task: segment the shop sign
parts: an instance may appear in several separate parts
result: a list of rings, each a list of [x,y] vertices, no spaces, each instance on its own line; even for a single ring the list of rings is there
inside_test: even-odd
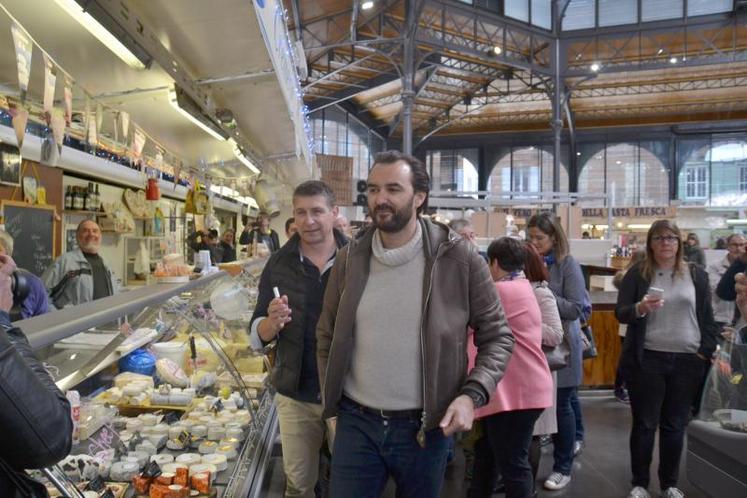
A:
[[[611,217],[644,218],[672,218],[676,216],[676,207],[618,207],[612,209]],[[581,216],[584,218],[606,218],[608,214],[608,208],[581,208]]]

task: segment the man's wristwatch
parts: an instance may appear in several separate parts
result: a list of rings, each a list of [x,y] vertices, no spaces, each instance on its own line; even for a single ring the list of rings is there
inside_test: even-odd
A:
[[[468,396],[472,401],[475,408],[479,408],[485,404],[485,399],[480,393],[473,389],[467,389],[462,389],[461,394]]]

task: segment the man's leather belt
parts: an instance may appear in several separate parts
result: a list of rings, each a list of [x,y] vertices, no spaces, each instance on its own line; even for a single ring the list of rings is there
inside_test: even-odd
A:
[[[342,396],[344,401],[354,406],[355,409],[367,414],[378,416],[385,419],[412,419],[419,420],[423,411],[418,409],[402,410],[385,410],[368,407],[360,404],[346,396]]]

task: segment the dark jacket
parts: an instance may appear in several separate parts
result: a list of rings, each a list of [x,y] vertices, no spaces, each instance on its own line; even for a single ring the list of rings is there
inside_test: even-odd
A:
[[[20,329],[12,327],[7,313],[0,311],[0,441],[0,497],[24,496],[23,487],[34,485],[22,469],[35,469],[51,466],[67,456],[71,448],[72,438],[72,425],[69,402],[56,386],[47,372],[34,355],[25,337]]]
[[[421,326],[421,343],[423,350],[423,408],[422,421],[425,431],[436,428],[449,405],[465,389],[476,391],[486,402],[505,372],[515,341],[507,322],[487,265],[471,242],[464,240],[444,225],[421,219],[425,257],[425,276],[422,285],[416,281],[411,289],[392,289],[400,293],[423,292],[423,306]],[[352,355],[356,312],[368,279],[374,230],[370,229],[360,238],[353,241],[339,253],[328,282],[322,313],[317,328],[317,355],[325,418],[335,416]],[[472,327],[478,352],[473,370],[467,375],[467,327]]]
[[[236,256],[236,247],[229,244],[223,241],[218,244],[222,249],[222,263],[227,263],[231,262],[236,261],[237,257]]]
[[[684,244],[683,250],[683,256],[686,261],[693,263],[703,268],[705,268],[706,263],[704,250],[698,245],[692,246],[688,244]]]
[[[299,393],[304,355],[309,353],[306,349],[305,335],[307,308],[307,302],[311,297],[306,295],[305,268],[300,258],[299,245],[300,238],[297,233],[278,251],[271,256],[265,266],[260,279],[258,302],[251,320],[251,324],[258,318],[267,316],[267,306],[273,298],[273,287],[277,287],[281,293],[288,296],[288,304],[292,311],[292,319],[277,336],[276,359],[271,375],[272,386],[280,393],[295,399]],[[341,232],[335,230],[334,234],[338,249],[347,244],[347,240]],[[314,343],[310,352],[312,356],[316,353]],[[320,301],[322,296],[314,296]],[[315,328],[317,324],[311,324]]]
[[[645,340],[647,317],[636,318],[635,306],[647,292],[651,284],[642,277],[642,263],[638,263],[628,270],[621,284],[615,311],[615,315],[619,322],[628,325],[623,347],[622,358],[624,368],[637,368],[641,363],[643,356]],[[701,335],[701,341],[698,352],[706,358],[710,359],[716,347],[719,328],[714,320],[709,287],[708,275],[702,268],[690,262],[688,266],[695,288],[696,302],[696,315]]]
[[[276,231],[271,229],[269,234],[262,234],[256,228],[249,231],[243,231],[240,236],[239,243],[243,245],[253,244],[255,236],[258,237],[258,242],[266,243],[265,244],[271,253],[276,252],[281,248],[278,235]]]
[[[743,262],[741,258],[737,258],[726,271],[717,285],[716,291],[716,295],[723,300],[728,301],[735,301],[736,299],[735,276],[739,273],[747,271],[747,263]]]

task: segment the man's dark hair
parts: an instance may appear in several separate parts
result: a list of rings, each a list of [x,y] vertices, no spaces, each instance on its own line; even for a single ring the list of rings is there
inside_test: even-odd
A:
[[[219,232],[215,229],[211,229],[209,230],[208,231],[208,237],[212,239],[217,239],[219,234],[217,233]]]
[[[411,179],[414,192],[420,192],[425,193],[425,199],[423,203],[417,210],[417,214],[421,214],[422,212],[426,211],[428,203],[428,197],[430,189],[430,178],[425,164],[419,159],[415,157],[396,150],[390,150],[376,154],[372,168],[379,164],[392,164],[401,160],[409,165],[412,173]]]
[[[294,217],[289,217],[285,222],[285,232],[287,233],[291,224],[295,221]]]
[[[325,197],[330,208],[334,207],[336,204],[336,198],[334,193],[330,187],[325,182],[317,180],[309,180],[298,185],[293,192],[293,198],[300,197],[311,197],[321,195]],[[287,224],[286,227],[290,225]]]
[[[520,271],[524,269],[525,262],[527,257],[526,248],[523,242],[517,239],[510,237],[501,237],[490,244],[487,251],[488,258],[491,264],[497,261],[499,267],[508,272]]]

